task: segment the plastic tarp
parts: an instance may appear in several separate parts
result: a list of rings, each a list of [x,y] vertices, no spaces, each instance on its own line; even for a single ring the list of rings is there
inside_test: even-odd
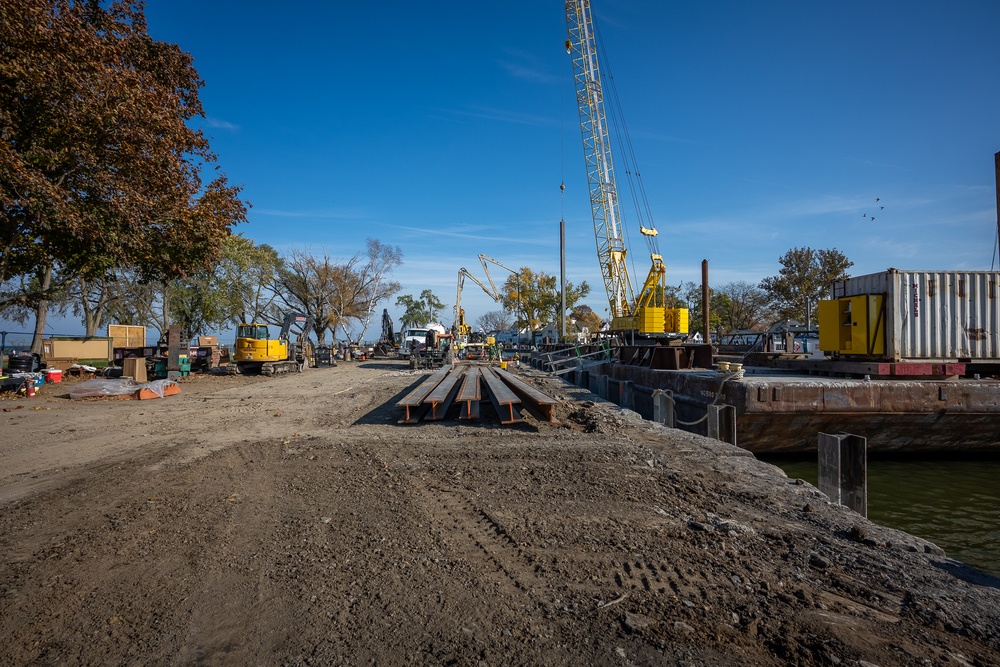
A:
[[[141,390],[145,389],[162,398],[168,386],[178,384],[171,380],[157,380],[146,383],[137,383],[129,377],[124,378],[99,378],[87,380],[73,387],[70,391],[70,397],[75,399],[91,397],[132,395]]]

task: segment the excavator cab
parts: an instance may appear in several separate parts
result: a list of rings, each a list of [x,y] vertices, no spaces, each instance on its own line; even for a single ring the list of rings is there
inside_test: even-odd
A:
[[[257,323],[243,323],[238,325],[233,359],[235,372],[239,374],[256,374],[272,375],[285,372],[301,370],[306,363],[309,351],[305,349],[308,342],[308,332],[312,324],[312,318],[298,313],[289,313],[286,317],[277,338],[271,338],[267,324]],[[298,336],[298,340],[292,343],[290,335],[294,331]]]

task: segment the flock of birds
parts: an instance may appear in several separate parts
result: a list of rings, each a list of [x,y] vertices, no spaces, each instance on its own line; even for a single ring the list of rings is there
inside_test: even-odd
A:
[[[879,205],[879,211],[884,210],[885,206],[880,204],[880,198],[876,196],[875,203]],[[863,218],[870,218],[870,221],[874,221],[875,217],[870,215],[866,212],[861,214]]]

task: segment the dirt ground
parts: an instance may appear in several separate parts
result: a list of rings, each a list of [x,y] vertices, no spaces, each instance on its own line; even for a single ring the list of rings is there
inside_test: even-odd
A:
[[[36,398],[0,401],[0,664],[9,665],[983,665],[1000,665],[1000,581],[949,559],[933,544],[877,525],[828,502],[817,490],[729,445],[652,424],[578,389],[521,367],[523,377],[560,399],[559,424],[536,422],[501,428],[485,406],[479,423],[442,422],[401,427],[396,402],[427,373],[410,372],[402,362],[375,360],[272,378],[198,376],[181,382],[182,394],[151,401],[67,398],[70,382],[46,386]]]

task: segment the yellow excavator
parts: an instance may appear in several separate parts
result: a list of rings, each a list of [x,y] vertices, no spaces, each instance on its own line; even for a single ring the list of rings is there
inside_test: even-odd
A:
[[[314,318],[295,312],[287,314],[277,338],[270,338],[268,325],[261,323],[244,323],[237,326],[235,349],[229,368],[231,373],[240,374],[260,374],[268,376],[289,372],[301,372],[308,364],[310,342],[308,338]]]

